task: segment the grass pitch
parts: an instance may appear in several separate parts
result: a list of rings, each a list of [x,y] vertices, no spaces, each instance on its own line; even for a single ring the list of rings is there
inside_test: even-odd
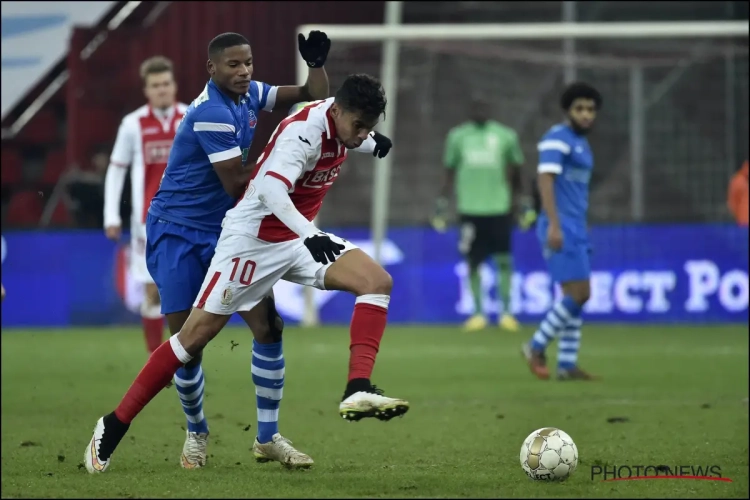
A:
[[[286,380],[280,423],[282,433],[317,461],[311,471],[287,471],[277,464],[255,464],[250,450],[255,434],[255,395],[250,373],[251,335],[243,329],[227,329],[207,349],[204,364],[206,379],[205,411],[211,430],[208,467],[200,470],[182,470],[179,465],[185,422],[175,389],[164,390],[135,421],[105,474],[90,477],[79,465],[97,418],[114,408],[147,357],[139,329],[3,331],[2,339],[2,497],[154,498],[473,497],[675,497],[748,498],[748,331],[746,327],[585,326],[580,365],[604,378],[593,384],[534,380],[519,356],[519,345],[531,333],[509,334],[494,330],[468,335],[455,328],[388,328],[373,379],[386,393],[409,400],[413,407],[403,419],[346,423],[336,411],[344,388],[348,355],[347,328],[289,329],[285,332]],[[577,472],[565,483],[535,483],[525,476],[518,461],[521,442],[534,428],[558,426],[574,437],[581,457]],[[681,480],[604,482],[590,477],[592,465],[717,465],[732,482]]]

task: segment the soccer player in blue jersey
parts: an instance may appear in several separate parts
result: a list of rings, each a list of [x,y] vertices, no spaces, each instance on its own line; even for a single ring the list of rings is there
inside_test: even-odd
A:
[[[248,39],[236,33],[223,33],[209,42],[207,68],[210,78],[204,89],[188,108],[176,134],[166,169],[159,190],[153,199],[147,216],[147,266],[160,292],[162,313],[166,316],[171,333],[175,334],[182,329],[202,284],[221,231],[222,221],[227,210],[233,207],[244,191],[253,166],[248,157],[260,111],[271,111],[275,108],[287,108],[298,102],[326,98],[329,92],[328,76],[323,68],[331,43],[324,32],[312,31],[307,38],[299,34],[299,52],[310,68],[307,83],[302,86],[273,86],[253,80],[253,55]],[[209,428],[203,411],[204,377],[199,356],[176,372],[174,379],[187,420],[187,436],[181,458],[182,468],[197,468],[205,465]],[[283,322],[275,310],[273,297],[269,297],[244,318],[252,331],[262,359],[274,359],[280,370],[284,367],[281,345]],[[278,431],[278,410],[271,418],[263,418],[258,427],[258,442],[267,444]],[[255,387],[259,408],[279,407],[279,401],[263,398],[263,388]],[[255,373],[257,356],[253,356],[253,373]]]
[[[552,307],[529,342],[523,345],[523,353],[533,374],[541,379],[548,379],[550,375],[546,364],[545,349],[554,338],[559,337],[557,367],[557,377],[561,380],[589,380],[594,377],[578,367],[578,353],[580,346],[582,320],[581,312],[590,295],[590,246],[587,227],[589,184],[593,167],[593,156],[586,136],[591,129],[603,100],[596,89],[586,83],[573,83],[561,95],[561,106],[565,113],[565,122],[554,126],[544,135],[539,143],[538,185],[542,203],[542,212],[538,220],[537,233],[552,279],[561,285],[564,297]]]

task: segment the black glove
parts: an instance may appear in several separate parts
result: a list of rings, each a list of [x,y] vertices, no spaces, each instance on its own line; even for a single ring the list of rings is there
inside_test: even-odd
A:
[[[307,248],[315,261],[325,265],[329,262],[333,263],[337,257],[346,246],[333,242],[327,234],[321,233],[305,239],[303,243]]]
[[[324,32],[318,31],[311,31],[307,39],[302,33],[298,34],[298,46],[300,54],[310,68],[319,68],[323,67],[327,58],[331,45],[331,41]]]
[[[377,156],[379,158],[384,158],[389,152],[393,145],[391,140],[385,136],[377,132],[373,132],[372,136],[376,144],[373,152],[373,156]]]

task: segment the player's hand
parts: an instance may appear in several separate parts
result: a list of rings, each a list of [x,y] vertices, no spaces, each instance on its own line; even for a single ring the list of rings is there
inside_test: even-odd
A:
[[[547,247],[555,251],[559,251],[563,246],[563,236],[559,226],[555,225],[549,225],[547,232]]]
[[[336,256],[340,255],[345,246],[335,242],[330,239],[329,235],[323,233],[322,233],[306,238],[303,243],[307,248],[315,261],[325,265],[336,260]]]
[[[120,240],[121,234],[121,226],[109,226],[105,228],[105,233],[107,238],[115,242]]]
[[[446,215],[448,207],[448,199],[441,197],[436,201],[434,212],[430,222],[432,226],[436,231],[440,233],[444,233],[447,227]]]
[[[331,41],[324,32],[315,30],[310,32],[307,38],[302,34],[298,34],[298,46],[300,54],[310,68],[323,68],[330,49]]]
[[[533,225],[537,218],[537,214],[532,205],[531,200],[527,197],[522,197],[518,204],[518,225],[522,231],[526,231]]]
[[[393,145],[391,140],[387,137],[377,132],[373,132],[372,136],[376,144],[373,152],[373,156],[377,156],[379,158],[384,158],[388,154],[391,149]]]

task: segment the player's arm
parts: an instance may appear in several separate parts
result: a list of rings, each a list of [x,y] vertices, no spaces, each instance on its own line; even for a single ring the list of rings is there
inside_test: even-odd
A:
[[[309,68],[308,77],[304,85],[298,86],[281,86],[277,87],[276,96],[276,106],[282,109],[288,109],[299,102],[320,100],[329,97],[329,83],[328,76],[324,68]]]
[[[227,108],[220,106],[213,106],[199,109],[193,123],[193,130],[200,145],[210,161],[226,192],[233,198],[239,198],[244,191],[252,171],[242,166],[242,152],[239,146],[234,118]]]
[[[104,189],[104,226],[107,237],[115,241],[120,238],[122,221],[120,215],[120,206],[122,193],[128,169],[132,162],[133,157],[136,131],[133,123],[126,118],[121,122],[116,139],[105,178]]]
[[[289,195],[296,181],[305,169],[308,159],[320,155],[320,144],[314,135],[306,134],[303,127],[289,126],[279,137],[270,155],[266,160],[262,168],[262,175],[253,180],[252,187],[256,192],[259,200],[283,223],[301,238],[314,260],[323,264],[333,262],[345,246],[332,241],[328,235],[320,230],[297,210]]]
[[[320,147],[320,140],[309,134],[304,126],[290,124],[278,137],[275,144],[268,157],[263,161],[263,165],[257,177],[252,181],[252,185],[260,201],[284,224],[303,239],[310,237],[320,232],[313,223],[301,214],[294,205],[289,194],[296,182],[302,174],[307,164],[308,158],[313,156]]]
[[[543,209],[549,220],[551,233],[555,233],[553,240],[559,237],[559,242],[553,241],[551,247],[558,250],[562,243],[562,238],[555,197],[554,186],[556,176],[562,174],[564,159],[570,152],[570,145],[561,139],[553,138],[545,138],[538,144],[539,162],[537,169],[537,182]]]
[[[359,147],[354,149],[356,151],[362,153],[371,153],[372,155],[382,159],[389,153],[393,145],[391,139],[378,132],[373,130],[368,135],[368,136]]]
[[[433,228],[441,232],[445,230],[447,224],[446,220],[446,216],[449,206],[449,200],[454,188],[456,170],[460,162],[460,154],[459,139],[455,129],[450,131],[446,139],[443,159],[444,171],[444,179],[440,194],[436,202],[434,212],[431,221]]]
[[[329,79],[324,67],[331,44],[330,40],[324,32],[312,30],[307,38],[302,34],[298,34],[298,49],[301,56],[305,61],[309,69],[307,80],[303,86],[284,86],[278,87],[276,98],[277,105],[287,109],[299,102],[319,100],[329,97]]]

